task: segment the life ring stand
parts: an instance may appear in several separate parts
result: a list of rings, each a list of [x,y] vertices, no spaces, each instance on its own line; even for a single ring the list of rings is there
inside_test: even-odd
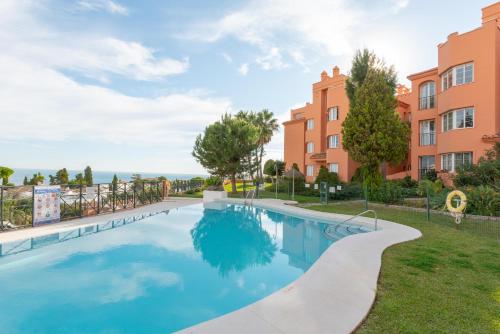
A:
[[[456,190],[450,192],[447,196],[446,201],[446,206],[448,210],[455,218],[455,220],[456,224],[460,224],[463,216],[463,211],[465,210],[467,203],[467,197],[462,191]],[[453,207],[452,203],[452,199],[456,196],[460,197],[460,203],[457,207]]]

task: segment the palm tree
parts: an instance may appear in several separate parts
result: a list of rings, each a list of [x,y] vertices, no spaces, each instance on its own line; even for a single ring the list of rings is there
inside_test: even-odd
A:
[[[15,171],[7,167],[0,166],[0,177],[2,180],[2,185],[7,185],[9,182],[9,178],[14,172]]]
[[[279,127],[278,120],[274,118],[274,114],[266,109],[264,109],[256,114],[256,124],[260,131],[259,136],[259,149],[258,156],[259,176],[261,180],[263,176],[262,166],[262,162],[264,154],[264,145],[268,144],[271,140],[274,133],[278,131]]]

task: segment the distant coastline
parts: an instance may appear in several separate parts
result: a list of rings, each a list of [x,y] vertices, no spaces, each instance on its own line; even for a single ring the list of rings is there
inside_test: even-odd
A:
[[[142,178],[150,178],[163,176],[170,180],[176,179],[180,179],[184,180],[193,178],[194,177],[207,177],[207,175],[201,174],[164,173],[129,172],[96,171],[93,171],[93,179],[94,183],[110,183],[115,173],[119,179],[125,181],[130,181],[132,174],[140,174]],[[40,172],[45,178],[44,183],[48,184],[49,179],[49,175],[54,175],[58,171],[55,169],[36,169],[14,168],[15,173],[9,178],[9,182],[13,183],[16,185],[22,185],[25,175],[29,179],[36,173]],[[73,179],[77,173],[83,173],[83,169],[81,170],[68,170],[70,179]]]

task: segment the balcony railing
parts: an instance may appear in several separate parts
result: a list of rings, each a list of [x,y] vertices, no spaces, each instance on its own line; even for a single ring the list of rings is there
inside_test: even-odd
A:
[[[436,137],[435,132],[427,132],[425,133],[421,133],[420,136],[420,146],[424,146],[435,145],[436,143]]]
[[[427,168],[420,168],[419,171],[419,178],[420,180],[424,179],[428,179],[431,175],[435,174],[435,168],[433,167],[429,167]]]
[[[419,109],[421,110],[434,108],[435,106],[435,95],[431,95],[433,96],[421,97],[420,96],[419,103]]]
[[[325,161],[326,159],[326,152],[320,152],[318,153],[313,153],[310,157],[311,160]]]

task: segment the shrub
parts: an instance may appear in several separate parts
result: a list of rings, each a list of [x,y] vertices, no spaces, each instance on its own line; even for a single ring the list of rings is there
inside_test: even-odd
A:
[[[316,178],[315,183],[319,185],[322,182],[328,182],[326,183],[330,186],[337,185],[341,184],[338,176],[337,173],[331,172],[329,172],[327,168],[323,166],[321,166],[317,177]]]
[[[381,202],[387,204],[392,204],[401,203],[403,200],[403,190],[401,186],[397,182],[391,181],[385,181],[376,189],[370,193],[370,200]]]
[[[334,199],[335,200],[346,200],[359,199],[363,198],[363,188],[361,184],[357,183],[352,183],[350,184],[343,184],[341,190],[336,192],[332,194],[330,194],[330,198]]]
[[[422,177],[422,179],[427,180],[429,180],[433,182],[437,180],[438,179],[437,174],[437,172],[433,169],[425,172],[425,173]]]
[[[500,216],[500,193],[495,191],[492,187],[488,186],[481,186],[475,187],[470,187],[465,190],[467,197],[467,212],[474,214],[489,216]]]
[[[418,186],[418,182],[414,180],[409,176],[408,175],[403,178],[404,179],[399,180],[400,184],[403,188],[415,188]]]
[[[223,180],[218,176],[210,176],[209,178],[205,179],[204,183],[205,187],[209,190],[223,190]]]
[[[481,157],[476,165],[470,165],[459,168],[453,180],[455,187],[478,186],[487,186],[492,187],[498,191],[500,190],[500,143],[496,143],[492,149],[487,150],[484,157]]]

